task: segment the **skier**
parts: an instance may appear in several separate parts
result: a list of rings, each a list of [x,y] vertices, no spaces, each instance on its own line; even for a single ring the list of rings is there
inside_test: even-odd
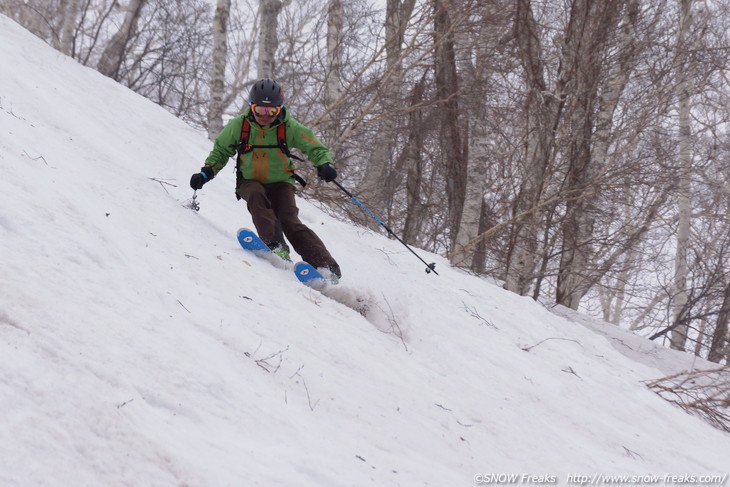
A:
[[[191,188],[198,191],[227,164],[229,158],[237,154],[237,198],[245,200],[258,234],[262,241],[275,253],[285,260],[289,260],[289,250],[281,234],[277,229],[279,222],[284,234],[298,254],[327,278],[335,281],[341,277],[340,267],[317,235],[299,220],[295,198],[295,175],[289,147],[300,149],[315,166],[320,179],[330,182],[336,179],[337,173],[331,152],[321,143],[310,129],[291,117],[284,103],[284,95],[280,84],[271,79],[262,79],[255,83],[249,92],[249,105],[242,114],[230,120],[215,139],[214,146],[199,173],[193,174],[190,181]]]

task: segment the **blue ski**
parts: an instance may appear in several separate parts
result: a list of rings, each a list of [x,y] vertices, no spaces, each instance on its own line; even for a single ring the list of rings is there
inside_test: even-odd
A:
[[[246,228],[241,228],[238,232],[237,237],[240,244],[244,249],[251,251],[260,251],[271,252],[271,249],[259,238],[257,234],[250,230]]]
[[[294,267],[295,274],[299,281],[309,286],[319,286],[325,283],[325,279],[320,272],[308,263],[306,262],[299,262]]]
[[[237,237],[240,244],[244,249],[255,253],[269,261],[277,267],[290,269],[291,264],[281,259],[275,254],[271,250],[258,236],[255,232],[246,228],[241,228],[238,232]],[[294,266],[294,271],[298,280],[309,287],[320,288],[327,283],[337,283],[326,278],[315,268],[307,262],[301,261]]]

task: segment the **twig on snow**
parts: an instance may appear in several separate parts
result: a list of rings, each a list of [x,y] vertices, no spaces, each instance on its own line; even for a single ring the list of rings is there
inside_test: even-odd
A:
[[[177,185],[168,182],[168,180],[158,178],[154,178],[150,177],[150,180],[158,182],[165,191],[169,194],[165,185],[168,185],[173,187],[177,187]]]
[[[551,337],[542,340],[535,344],[531,346],[527,346],[520,348],[524,351],[529,352],[529,351],[545,342],[549,341],[550,340],[556,340],[571,341],[576,343],[580,345],[581,344],[577,340],[566,338],[555,337]]]

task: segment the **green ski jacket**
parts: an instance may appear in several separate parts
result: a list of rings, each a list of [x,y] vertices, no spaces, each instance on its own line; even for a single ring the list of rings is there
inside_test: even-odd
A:
[[[310,129],[290,116],[286,108],[282,108],[282,113],[274,124],[262,127],[251,117],[249,118],[250,128],[248,143],[254,148],[241,156],[240,167],[241,176],[245,179],[259,181],[264,184],[283,182],[295,183],[292,173],[296,169],[290,158],[278,147],[277,128],[282,123],[286,124],[286,139],[289,150],[297,148],[317,167],[334,161],[332,155],[328,148],[321,143]],[[251,114],[250,106],[244,113],[230,120],[216,138],[213,149],[205,161],[205,166],[211,167],[215,175],[226,165],[231,157],[236,156],[244,119]],[[271,146],[260,149],[256,146]]]

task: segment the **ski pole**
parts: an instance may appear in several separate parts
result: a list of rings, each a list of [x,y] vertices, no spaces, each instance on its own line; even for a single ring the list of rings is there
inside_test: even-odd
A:
[[[432,273],[439,275],[435,270],[435,263],[428,264],[409,246],[397,235],[376,215],[355,197],[337,181],[333,179],[333,181],[347,196],[374,219],[379,224],[401,243],[422,262],[426,265],[425,273]]]
[[[199,203],[197,200],[197,190],[194,190],[193,196],[191,201],[188,206],[190,208],[197,212],[199,211],[200,207]]]

